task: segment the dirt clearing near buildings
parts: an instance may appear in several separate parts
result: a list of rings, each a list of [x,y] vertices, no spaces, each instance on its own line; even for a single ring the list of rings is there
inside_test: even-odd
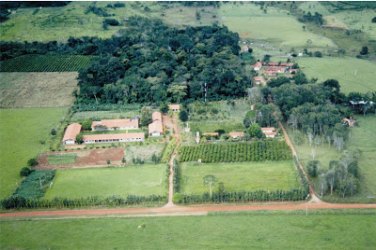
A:
[[[118,166],[122,164],[122,160],[124,156],[124,148],[109,148],[107,149],[81,150],[74,151],[70,151],[58,153],[48,153],[40,155],[38,160],[39,164],[37,168],[40,169],[53,169],[76,168],[80,168],[97,166],[100,167],[109,165],[114,166]]]
[[[77,87],[77,78],[78,74],[76,72],[46,73],[20,73],[0,73],[0,107],[6,108],[23,107],[59,107],[70,106],[74,100],[73,92]]]

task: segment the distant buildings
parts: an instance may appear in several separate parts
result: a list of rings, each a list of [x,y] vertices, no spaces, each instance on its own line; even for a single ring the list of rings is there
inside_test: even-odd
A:
[[[277,132],[276,128],[272,127],[262,127],[261,129],[264,135],[268,138],[275,138],[276,134],[277,136]]]
[[[102,143],[123,142],[140,142],[144,141],[144,133],[121,133],[117,134],[96,134],[84,135],[83,138],[83,143],[87,144],[96,143]]]
[[[233,131],[231,132],[227,135],[230,135],[228,136],[234,139],[236,139],[243,138],[245,134],[243,133],[245,132],[239,132]]]

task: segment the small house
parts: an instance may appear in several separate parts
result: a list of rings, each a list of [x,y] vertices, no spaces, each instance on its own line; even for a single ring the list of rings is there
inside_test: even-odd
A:
[[[80,132],[82,127],[81,124],[77,123],[73,123],[68,126],[67,127],[65,131],[63,139],[63,143],[67,145],[72,145],[76,143],[76,137]]]
[[[262,127],[261,129],[264,135],[268,138],[275,138],[275,137],[277,134],[276,128],[272,127]]]
[[[260,71],[262,67],[262,63],[258,61],[259,62],[257,62],[253,65],[252,66],[253,70],[256,71]]]
[[[149,136],[161,136],[163,133],[163,129],[162,114],[159,112],[153,112],[152,115],[152,124],[151,122],[148,126],[148,132]]]
[[[169,106],[169,110],[173,111],[174,112],[179,112],[180,110],[180,105],[178,104],[170,104]]]
[[[244,136],[244,132],[239,132],[233,131],[229,133],[229,136],[234,139],[236,139],[243,138]]]

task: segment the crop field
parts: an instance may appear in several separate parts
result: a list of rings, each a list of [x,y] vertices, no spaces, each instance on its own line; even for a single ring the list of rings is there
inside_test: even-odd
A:
[[[46,248],[57,249],[80,249],[84,248],[97,249],[122,248],[126,247],[132,249],[147,249],[151,247],[159,249],[246,249],[250,248],[261,249],[372,249],[376,242],[376,231],[374,223],[375,212],[335,212],[331,211],[313,212],[309,211],[307,216],[304,212],[261,212],[230,214],[215,214],[207,216],[189,216],[142,218],[112,218],[48,220],[24,220],[0,221],[2,247],[6,249],[41,249]],[[140,225],[145,225],[143,229],[138,229]]]
[[[19,172],[22,167],[26,166],[29,159],[35,157],[40,153],[47,148],[46,140],[48,140],[51,129],[57,126],[59,122],[59,120],[63,118],[67,111],[65,108],[26,108],[22,109],[0,109],[0,138],[2,143],[0,143],[0,168],[1,172],[0,177],[0,198],[4,198],[12,193],[20,182]]]
[[[209,187],[204,185],[203,178],[208,175],[214,175],[216,178],[216,182],[212,188],[213,192],[218,190],[219,183],[222,182],[224,185],[224,189],[229,192],[242,191],[249,191],[266,190],[270,191],[281,190],[288,190],[300,187],[298,176],[292,161],[283,161],[273,162],[268,161],[264,162],[232,163],[213,163],[209,164],[189,163],[183,163],[181,166],[181,182],[182,188],[181,193],[192,194],[200,194],[205,192],[209,192]]]
[[[59,170],[57,172],[52,187],[46,191],[45,199],[53,199],[54,197],[73,198],[82,198],[91,196],[106,197],[115,195],[125,197],[128,195],[135,195],[146,196],[155,194],[156,195],[164,195],[166,192],[166,167],[164,164],[158,165],[146,165],[123,167],[125,168],[103,168],[81,169]]]
[[[48,164],[53,165],[59,165],[70,164],[75,162],[77,157],[77,154],[63,154],[59,155],[55,154],[57,155],[48,155],[47,160],[48,160]]]
[[[323,58],[301,58],[297,61],[304,72],[309,77],[313,77],[318,78],[319,81],[324,81],[328,79],[334,79],[338,80],[341,86],[341,91],[345,93],[353,92],[361,92],[376,91],[376,84],[374,74],[376,70],[376,63],[349,57],[339,58],[331,58],[325,57]]]
[[[291,159],[291,152],[285,141],[255,141],[257,142],[245,143],[212,144],[201,144],[197,146],[182,146],[179,151],[180,161],[184,162],[189,161],[196,161],[200,160],[207,163],[216,162],[232,162],[255,161],[260,161],[269,160],[274,161]]]
[[[230,30],[234,31],[239,33],[240,37],[246,39],[265,40],[283,48],[301,48],[306,46],[309,39],[312,42],[310,46],[313,48],[335,48],[336,46],[331,40],[325,37],[303,30],[302,25],[292,16],[288,15],[286,11],[268,6],[267,13],[263,12],[260,7],[253,4],[243,4],[222,4],[220,8],[219,14],[224,25],[228,26]]]
[[[75,72],[87,67],[88,67],[93,57],[88,56],[72,55],[24,55],[18,57],[0,62],[0,71],[3,72]]]
[[[59,107],[70,106],[74,100],[73,92],[77,87],[77,72],[63,73],[15,73],[0,73],[0,107],[7,107],[5,108],[14,107]]]

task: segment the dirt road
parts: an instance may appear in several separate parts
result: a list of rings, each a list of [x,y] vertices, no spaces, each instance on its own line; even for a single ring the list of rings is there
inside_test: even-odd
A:
[[[118,208],[84,209],[65,210],[25,211],[12,211],[0,214],[0,219],[13,218],[35,217],[48,218],[54,217],[61,218],[100,217],[113,216],[145,217],[164,216],[205,215],[210,212],[229,212],[252,211],[289,211],[300,210],[309,212],[310,210],[329,209],[376,209],[376,204],[335,204],[322,202],[288,203],[268,203],[260,204],[260,203],[240,205],[219,204],[211,205],[183,206],[174,206],[176,205],[153,208]]]

